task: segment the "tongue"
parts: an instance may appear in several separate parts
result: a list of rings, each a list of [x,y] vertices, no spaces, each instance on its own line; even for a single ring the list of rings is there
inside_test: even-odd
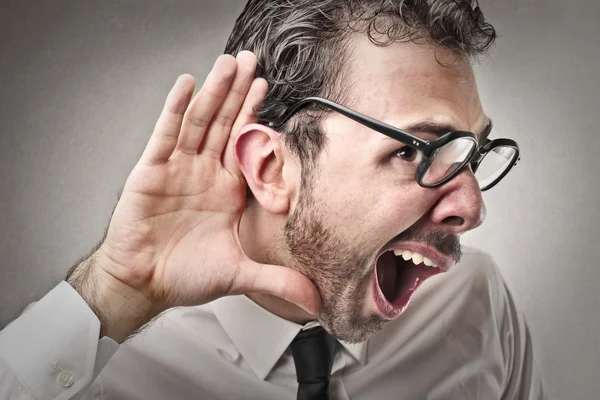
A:
[[[401,258],[396,260],[399,273],[399,277],[397,281],[396,296],[398,297],[412,294],[423,281],[437,273],[436,268],[426,267],[423,263],[416,265],[411,261],[405,261]]]

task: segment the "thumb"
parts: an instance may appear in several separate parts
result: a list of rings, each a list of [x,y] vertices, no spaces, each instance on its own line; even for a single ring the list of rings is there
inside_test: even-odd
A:
[[[273,265],[256,263],[248,258],[239,264],[238,274],[235,281],[232,286],[229,294],[264,293],[270,294],[283,299],[296,305],[302,308],[314,316],[318,312],[321,306],[321,298],[319,292],[312,282],[307,277],[296,271],[290,268]]]

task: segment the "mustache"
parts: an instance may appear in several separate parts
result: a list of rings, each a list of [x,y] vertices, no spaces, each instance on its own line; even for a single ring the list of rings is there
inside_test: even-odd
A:
[[[455,263],[461,262],[462,254],[462,247],[460,243],[460,239],[457,235],[441,230],[428,230],[420,229],[417,227],[411,227],[400,234],[392,240],[392,242],[401,241],[412,241],[425,244],[434,248],[443,254],[451,257]]]

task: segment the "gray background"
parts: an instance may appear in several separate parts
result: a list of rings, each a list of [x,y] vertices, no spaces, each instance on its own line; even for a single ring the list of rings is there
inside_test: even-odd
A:
[[[149,136],[168,90],[179,73],[188,72],[202,80],[222,48],[235,18],[243,6],[243,0],[180,1],[26,1],[0,0],[0,257],[0,328],[14,318],[27,303],[39,298],[65,276],[66,270],[80,257],[86,254],[101,236],[125,178],[137,160]],[[485,226],[467,235],[465,242],[490,252],[495,258],[519,304],[528,319],[550,393],[556,399],[598,399],[600,391],[600,290],[600,269],[597,261],[600,233],[599,195],[600,143],[598,125],[600,94],[600,3],[594,1],[530,0],[485,0],[482,7],[502,36],[492,54],[477,67],[484,106],[495,122],[494,136],[516,137],[524,154],[516,170],[496,189],[485,195],[489,213]]]

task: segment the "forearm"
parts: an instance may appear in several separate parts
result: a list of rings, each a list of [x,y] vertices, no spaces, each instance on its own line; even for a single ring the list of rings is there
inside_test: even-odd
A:
[[[153,306],[151,301],[139,292],[106,273],[100,264],[110,262],[105,257],[101,257],[96,250],[91,256],[81,262],[71,270],[66,281],[74,288],[89,306],[99,319],[101,324],[100,337],[107,336],[120,344],[127,338],[157,315],[161,311]]]

